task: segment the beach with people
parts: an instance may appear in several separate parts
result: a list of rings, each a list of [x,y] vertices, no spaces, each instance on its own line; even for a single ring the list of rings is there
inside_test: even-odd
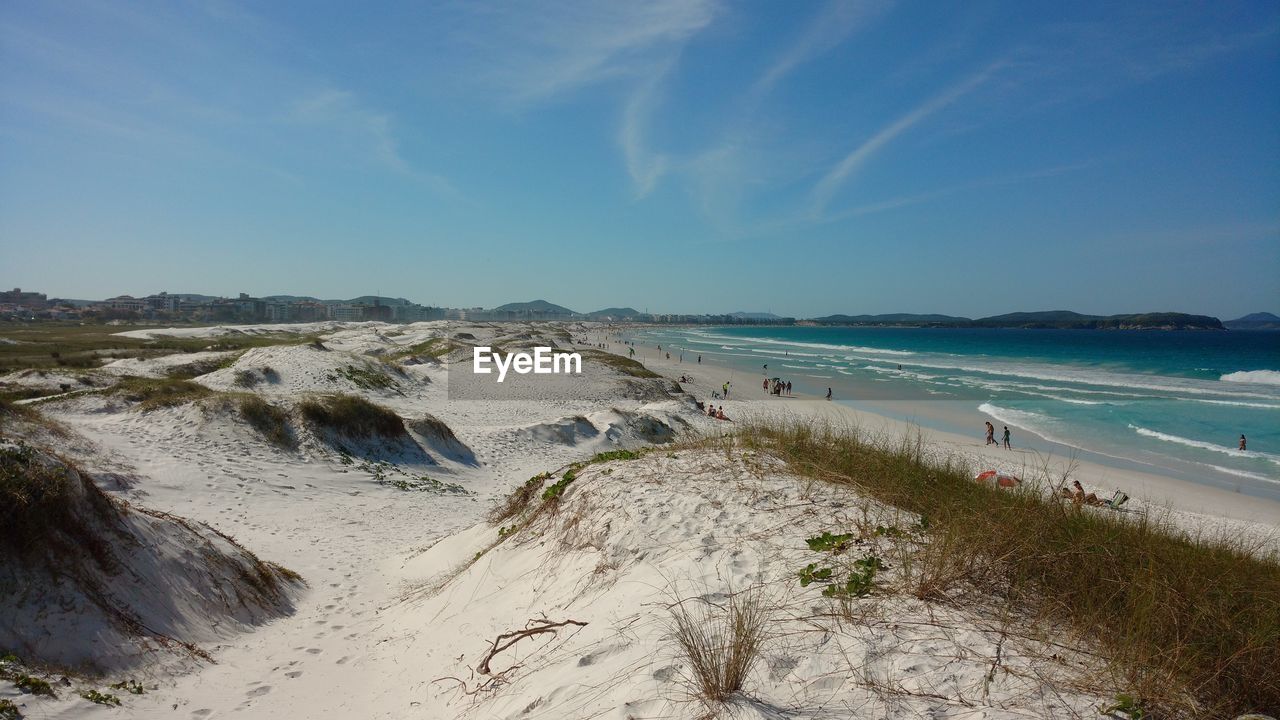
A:
[[[91,717],[99,699],[139,718],[273,717],[586,718],[627,711],[690,719],[713,711],[853,717],[981,712],[992,718],[1088,716],[1141,688],[1149,707],[1186,707],[1159,655],[1120,664],[1121,649],[1107,643],[1130,609],[1071,619],[1027,596],[1015,600],[1027,616],[1007,618],[1008,602],[986,584],[997,570],[982,558],[1010,552],[978,541],[1011,533],[998,526],[966,539],[949,533],[1022,516],[1043,528],[1017,541],[1027,560],[1064,553],[1040,574],[1070,570],[1071,547],[1049,550],[1036,543],[1071,515],[1116,557],[1055,593],[1086,593],[1112,583],[1165,583],[1175,566],[1127,563],[1138,543],[1181,543],[1175,532],[1231,544],[1232,564],[1211,571],[1243,598],[1264,592],[1280,539],[1280,514],[1272,503],[1206,486],[1056,455],[1025,431],[1011,449],[985,445],[981,416],[968,437],[857,409],[838,396],[805,392],[783,367],[744,371],[713,356],[635,340],[647,328],[595,323],[329,323],[115,330],[103,340],[157,349],[90,369],[26,370],[0,376],[7,389],[31,398],[1,406],[4,470],[85,488],[68,513],[30,529],[2,569],[32,589],[3,601],[15,624],[1,629],[0,695],[29,717]],[[511,374],[501,385],[472,372],[477,348],[521,349],[540,345],[583,354],[581,374]],[[1265,649],[1245,648],[1179,671],[1267,679]],[[1198,707],[1256,707],[1271,695],[1220,680],[1193,699]],[[698,650],[729,637],[750,645],[737,677],[715,682],[727,657]],[[1163,635],[1185,617],[1140,626],[1152,649],[1177,640]],[[968,570],[944,570],[959,558],[934,553],[956,541]],[[1197,598],[1206,613],[1228,612],[1223,596]],[[90,626],[110,628],[102,644],[88,642]],[[182,589],[192,572],[203,578],[197,594]],[[40,580],[58,568],[73,580]]]
[[[922,397],[909,400],[882,399],[872,405],[882,412],[860,409],[848,401],[861,395],[874,397],[883,390],[868,383],[844,388],[835,402],[827,402],[822,386],[814,385],[813,393],[773,394],[776,378],[762,378],[763,368],[756,366],[755,383],[769,383],[769,393],[744,393],[725,403],[726,411],[741,417],[797,417],[854,429],[882,437],[899,438],[921,433],[936,453],[962,458],[977,469],[995,468],[1025,476],[1070,478],[1082,481],[1091,491],[1109,497],[1119,489],[1153,507],[1175,510],[1190,527],[1221,525],[1222,518],[1245,523],[1242,527],[1266,534],[1268,527],[1280,527],[1280,502],[1266,498],[1253,497],[1205,483],[1198,483],[1157,469],[1067,445],[1023,428],[1018,447],[1004,448],[1004,431],[996,429],[994,422],[1000,418],[976,411],[980,403],[968,403],[975,413]],[[751,382],[743,362],[724,362],[725,358],[707,353],[700,364],[670,362],[645,352],[643,339],[638,341],[637,357],[646,367],[670,377],[691,379],[681,385],[696,395],[714,393],[725,381]],[[925,419],[941,419],[938,425],[957,428],[974,427],[971,435],[924,425]],[[618,337],[643,338],[644,328],[627,328]]]

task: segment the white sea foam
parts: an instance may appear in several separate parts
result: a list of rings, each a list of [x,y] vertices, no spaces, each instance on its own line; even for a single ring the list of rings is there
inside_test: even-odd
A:
[[[1222,375],[1220,380],[1226,382],[1263,384],[1272,385],[1280,385],[1280,371],[1272,370],[1257,370],[1253,371],[1238,371]]]
[[[1149,429],[1131,424],[1127,426],[1134,430],[1137,434],[1167,442],[1217,452],[1235,457],[1254,459],[1263,459],[1280,466],[1280,456],[1254,451],[1242,451],[1236,448],[1182,437]]]
[[[1208,466],[1221,472],[1246,478],[1265,481],[1275,483],[1280,482],[1280,478],[1270,477],[1257,473],[1210,464]]]

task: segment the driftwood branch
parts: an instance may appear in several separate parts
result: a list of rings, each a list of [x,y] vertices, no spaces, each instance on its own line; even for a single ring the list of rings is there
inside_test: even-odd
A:
[[[486,675],[491,673],[489,664],[496,654],[503,651],[522,639],[545,633],[555,633],[556,629],[568,625],[585,626],[589,623],[572,620],[567,620],[560,622],[552,622],[545,620],[530,620],[528,626],[524,629],[501,634],[494,639],[490,648],[477,668],[477,672]]]

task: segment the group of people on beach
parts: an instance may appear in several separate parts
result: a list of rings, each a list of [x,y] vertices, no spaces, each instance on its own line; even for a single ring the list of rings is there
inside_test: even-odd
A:
[[[783,382],[780,378],[773,378],[772,381],[768,379],[763,380],[762,385],[762,389],[767,393],[780,396],[782,395],[792,396],[792,385],[790,381]]]
[[[996,444],[1001,445],[1006,449],[1011,449],[1010,437],[1011,437],[1010,431],[1007,425],[1003,426],[1003,435],[1002,442],[995,440],[995,429],[992,423],[988,421],[985,422],[986,432],[986,445]]]

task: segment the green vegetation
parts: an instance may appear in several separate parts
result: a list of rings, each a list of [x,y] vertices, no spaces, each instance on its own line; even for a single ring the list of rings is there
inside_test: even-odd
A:
[[[22,716],[16,705],[10,700],[0,698],[0,720],[21,720]]]
[[[810,563],[798,573],[800,580],[800,586],[805,587],[815,582],[820,582],[829,581],[833,575],[833,571],[831,567],[818,568],[817,563]]]
[[[138,404],[139,409],[146,411],[167,407],[183,405],[212,395],[213,391],[203,385],[187,380],[165,378],[157,379],[137,377],[125,377],[116,384],[103,391],[107,394],[120,396],[130,402]]]
[[[546,480],[550,479],[551,474],[544,472],[530,478],[507,496],[503,502],[493,508],[488,515],[489,522],[496,525],[512,518],[518,518],[524,516]]]
[[[406,435],[406,430],[402,419],[392,411],[358,397],[349,395],[336,395],[308,399],[299,404],[298,408],[304,420],[313,426],[354,438],[367,438],[371,437],[394,438]]]
[[[110,685],[109,689],[123,690],[136,695],[140,695],[146,692],[142,684],[133,679],[129,679]]]
[[[53,697],[57,695],[50,684],[43,679],[24,674],[14,674],[9,679],[18,689],[26,693]]]
[[[626,375],[639,378],[658,378],[662,376],[650,370],[638,361],[595,348],[584,348],[577,351],[582,357],[585,363],[594,362],[609,367]]]
[[[468,494],[467,490],[459,484],[445,482],[424,475],[405,479],[401,478],[385,480],[381,483],[404,491],[425,492],[432,492],[438,494]]]
[[[872,441],[852,433],[806,424],[764,426],[746,424],[733,441],[737,447],[778,457],[800,476],[854,487],[859,493],[928,519],[927,529],[900,575],[907,589],[921,598],[990,604],[993,614],[1013,606],[1033,615],[1032,621],[1048,638],[1076,637],[1102,650],[1129,693],[1154,717],[1225,717],[1280,708],[1280,561],[1237,537],[1191,537],[1159,519],[1077,507],[1037,492],[1030,486],[1004,491],[975,483],[965,465],[926,458],[919,439],[894,444]],[[874,578],[871,564],[863,567]]]
[[[290,428],[288,413],[256,395],[246,395],[238,401],[238,410],[245,421],[271,443],[284,448],[292,448],[296,446],[296,440]]]
[[[574,482],[577,478],[577,467],[572,467],[563,474],[561,479],[550,485],[543,491],[542,498],[544,502],[559,500],[568,486]]]
[[[854,534],[844,534],[834,535],[829,531],[825,531],[819,536],[807,539],[806,542],[810,550],[821,552],[839,553],[845,550],[850,544],[854,538]]]
[[[845,598],[864,597],[872,591],[877,572],[886,568],[883,562],[874,555],[869,555],[854,562],[854,567],[845,583],[841,585],[833,584],[829,585],[822,592],[823,596],[833,598]]]
[[[95,689],[79,691],[79,695],[84,699],[97,704],[109,706],[120,706],[121,702],[117,696],[110,694],[103,693]]]
[[[364,368],[348,365],[338,370],[336,376],[329,376],[330,381],[335,381],[340,377],[344,378],[361,389],[389,389],[397,387],[396,381],[382,373],[370,368]]]
[[[466,346],[450,338],[440,337],[430,339],[382,357],[383,363],[392,364],[411,358],[426,359],[440,361],[451,352]]]

